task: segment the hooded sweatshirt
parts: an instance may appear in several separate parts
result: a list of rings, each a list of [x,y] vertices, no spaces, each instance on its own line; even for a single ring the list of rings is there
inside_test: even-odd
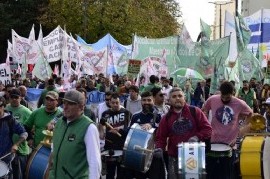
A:
[[[124,103],[124,106],[127,110],[131,112],[131,114],[133,114],[137,112],[142,110],[141,100],[141,96],[139,94],[138,97],[136,100],[132,100],[130,97],[130,95]]]

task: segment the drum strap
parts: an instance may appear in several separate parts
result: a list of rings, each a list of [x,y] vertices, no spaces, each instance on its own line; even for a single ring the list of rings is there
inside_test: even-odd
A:
[[[196,110],[194,106],[189,106],[189,111],[190,109],[191,114],[195,121],[196,114]]]

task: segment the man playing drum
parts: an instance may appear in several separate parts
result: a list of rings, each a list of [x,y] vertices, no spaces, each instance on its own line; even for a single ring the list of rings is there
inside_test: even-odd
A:
[[[244,116],[248,117],[248,118],[252,116],[252,110],[244,101],[237,98],[233,96],[234,88],[231,82],[226,81],[221,84],[220,89],[221,94],[211,96],[205,103],[202,109],[206,114],[211,110],[212,112],[212,121],[211,123],[213,130],[211,138],[211,151],[207,155],[206,160],[206,164],[207,178],[212,179],[229,179],[233,178],[233,170],[234,154],[231,147],[235,146],[236,139],[239,133],[239,115]]]
[[[105,150],[111,150],[112,154],[113,157],[115,152],[123,149],[124,144],[128,129],[129,120],[131,116],[131,113],[120,105],[120,98],[118,94],[114,92],[111,96],[110,104],[111,108],[107,110],[102,113],[102,117],[100,121],[100,124],[105,124],[107,128],[106,127],[105,147],[104,145]],[[124,170],[122,166],[121,168],[121,163],[119,160],[115,160],[115,158],[111,157],[110,159],[106,160],[107,172],[106,178],[109,179],[114,179],[115,177],[115,171],[117,168],[117,179],[124,179]]]
[[[184,93],[180,88],[173,88],[169,94],[169,102],[171,105],[169,112],[164,116],[162,118],[157,131],[156,138],[156,152],[161,156],[167,145],[168,147],[169,165],[168,175],[170,179],[175,179],[180,178],[178,171],[178,144],[184,142],[196,142],[201,141],[208,142],[211,136],[212,130],[211,126],[203,112],[197,107],[190,106],[186,103]]]
[[[136,113],[134,113],[131,119],[130,128],[134,123],[138,123],[141,127],[142,129],[147,131],[151,129],[152,128],[157,128],[159,123],[161,119],[161,115],[158,110],[154,106],[153,94],[148,91],[146,91],[141,94],[141,99],[142,111],[140,111]],[[149,171],[146,173],[137,172],[133,170],[131,170],[127,173],[127,177],[128,179],[134,177],[141,179],[149,177],[152,178],[158,178],[155,176],[151,177],[151,175],[157,175],[161,174],[156,172],[158,171],[152,171],[158,168],[159,164],[154,160],[156,160],[154,155],[153,158],[153,162],[152,160],[153,165],[151,165]],[[164,173],[164,166],[163,164],[163,169],[162,173]]]
[[[7,104],[6,109],[7,111],[11,112],[13,116],[17,121],[21,123],[21,124],[28,119],[32,112],[26,107],[20,104],[22,98],[21,95],[20,90],[16,88],[17,89],[12,89],[10,92],[10,104]],[[26,141],[24,141],[18,148],[17,155],[13,161],[14,161],[12,166],[13,170],[13,177],[16,178],[21,178],[21,179],[25,178],[24,176],[26,169],[27,162],[28,156],[30,152],[29,147]],[[17,141],[19,137],[18,135],[13,135],[13,141]]]
[[[12,153],[16,153],[18,151],[18,147],[21,143],[25,141],[28,135],[22,124],[17,121],[10,113],[4,110],[4,109],[6,105],[6,101],[4,97],[0,97],[0,147],[0,165],[1,163],[0,170],[0,178],[5,177],[9,173],[9,169],[8,164],[11,162],[12,158],[9,154],[12,152]],[[16,141],[12,142],[12,136],[15,134],[19,135],[19,137]],[[3,171],[3,170],[7,170],[8,171]]]

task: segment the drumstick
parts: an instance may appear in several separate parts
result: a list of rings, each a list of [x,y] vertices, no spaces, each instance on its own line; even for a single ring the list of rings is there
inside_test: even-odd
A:
[[[111,129],[112,129],[116,130],[107,122],[106,123],[106,119],[101,118],[100,123],[101,125],[105,125],[107,127]],[[120,137],[122,137],[122,135],[118,132],[115,133]]]
[[[138,150],[152,153],[153,151],[154,150],[146,149],[145,149],[138,145],[134,145],[134,150]]]
[[[11,152],[1,157],[0,160],[12,154],[11,153]]]

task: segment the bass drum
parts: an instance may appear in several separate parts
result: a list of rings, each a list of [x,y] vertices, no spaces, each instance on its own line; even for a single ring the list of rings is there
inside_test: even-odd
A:
[[[269,137],[261,136],[245,136],[241,143],[240,154],[240,168],[242,179],[262,179],[260,178],[269,179],[270,177],[270,167],[269,169],[270,163],[270,139]]]
[[[140,172],[144,173],[148,171],[152,161],[154,145],[154,138],[153,136],[154,130],[153,128],[148,131],[143,130],[139,124],[136,123],[131,126],[131,128],[128,133],[124,146],[123,151],[123,164],[124,166]]]
[[[28,162],[26,170],[26,178],[29,179],[44,179],[48,178],[48,166],[49,158],[51,151],[51,149],[41,144],[32,152],[32,153]]]

